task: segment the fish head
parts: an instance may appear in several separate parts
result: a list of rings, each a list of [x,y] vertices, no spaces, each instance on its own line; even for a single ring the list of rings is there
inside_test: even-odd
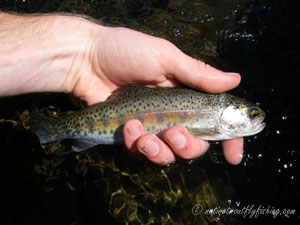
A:
[[[266,125],[263,121],[265,117],[265,112],[259,107],[255,104],[248,102],[238,98],[234,97],[229,100],[225,105],[224,109],[221,113],[219,122],[219,126],[220,132],[226,134],[230,138],[249,136],[254,135],[262,131]]]

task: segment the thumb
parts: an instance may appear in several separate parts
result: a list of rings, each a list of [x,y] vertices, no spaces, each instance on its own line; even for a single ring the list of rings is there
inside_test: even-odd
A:
[[[180,51],[175,45],[171,45],[170,53],[166,55],[163,59],[167,61],[162,64],[166,66],[165,67],[166,72],[170,78],[175,79],[184,84],[193,88],[201,90],[206,92],[215,93],[224,92],[228,90],[232,89],[237,86],[240,82],[241,78],[238,73],[226,73],[219,70],[189,56]]]

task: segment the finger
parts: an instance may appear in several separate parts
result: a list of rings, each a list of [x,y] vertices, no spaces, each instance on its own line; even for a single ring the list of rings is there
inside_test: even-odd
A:
[[[144,131],[142,123],[139,120],[133,119],[124,124],[123,129],[124,144],[128,150],[128,153],[132,155],[138,155],[139,153],[136,147],[136,142],[143,134],[144,136]]]
[[[237,86],[240,82],[241,78],[239,74],[235,73],[227,73],[223,72],[189,56],[186,55],[173,45],[171,44],[165,54],[168,54],[162,56],[161,59],[163,62],[162,64],[165,68],[166,73],[169,74],[170,78],[176,79],[186,85],[206,92],[215,93],[223,92],[231,89]]]
[[[168,144],[175,154],[182,158],[187,159],[191,159],[196,158],[202,155],[207,151],[209,147],[209,143],[198,138],[193,137],[184,127],[178,126],[174,126],[166,131],[164,134],[164,138]]]
[[[151,161],[157,164],[164,165],[170,164],[171,163],[175,161],[175,157],[173,153],[167,145],[161,140],[156,136],[152,134],[145,134],[138,139],[136,145],[138,150],[147,158]]]
[[[226,140],[222,142],[224,156],[229,163],[235,165],[239,164],[242,160],[243,156],[243,139],[241,138],[235,138],[237,139]]]

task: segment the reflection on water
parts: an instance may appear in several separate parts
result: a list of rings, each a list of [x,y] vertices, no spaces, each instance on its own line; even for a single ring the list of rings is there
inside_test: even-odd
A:
[[[77,155],[69,151],[67,145],[40,147],[34,135],[18,125],[8,122],[0,124],[0,144],[2,163],[1,176],[5,184],[3,195],[9,198],[6,204],[7,216],[1,219],[0,224],[19,224],[28,221],[40,224],[100,224],[104,217],[111,224],[118,224],[116,220],[107,215],[107,211],[120,221],[137,221],[145,223],[153,221],[169,224],[232,224],[253,224],[253,220],[231,215],[221,216],[192,215],[192,205],[201,204],[206,207],[230,207],[238,209],[252,205],[283,209],[288,208],[298,210],[295,216],[281,215],[274,219],[270,216],[259,216],[255,221],[261,223],[280,223],[283,218],[285,225],[299,220],[300,200],[299,166],[300,152],[298,137],[299,131],[299,99],[297,78],[300,73],[299,43],[300,35],[299,3],[295,0],[229,0],[219,1],[197,0],[157,0],[137,1],[129,0],[93,1],[69,0],[19,1],[0,1],[0,8],[22,12],[43,12],[64,11],[89,15],[113,26],[125,26],[170,40],[186,53],[226,70],[234,70],[242,73],[242,84],[231,93],[259,103],[266,112],[267,127],[259,135],[245,139],[244,160],[240,166],[231,166],[226,163],[222,154],[220,143],[213,143],[209,153],[203,157],[189,164],[181,161],[167,169],[129,159],[119,148],[100,146]],[[80,107],[79,103],[67,95],[45,95],[23,96],[0,100],[1,109],[0,118],[17,121],[19,116],[15,113],[51,105],[62,111],[73,110]]]

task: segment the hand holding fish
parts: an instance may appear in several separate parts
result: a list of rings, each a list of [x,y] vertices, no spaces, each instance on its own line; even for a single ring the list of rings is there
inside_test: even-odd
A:
[[[29,16],[23,17],[0,13],[0,75],[2,80],[0,84],[0,96],[7,96],[21,93],[50,91],[71,93],[84,100],[90,105],[105,100],[116,88],[128,85],[139,85],[155,87],[170,87],[182,83],[188,86],[202,91],[214,93],[223,92],[235,87],[241,82],[238,74],[222,72],[186,55],[168,41],[125,28],[114,28],[101,26],[79,17],[61,16]],[[137,120],[130,120],[124,126],[123,131],[125,145],[132,154],[141,153],[154,163],[167,164],[175,160],[175,155],[185,159],[195,158],[203,154],[208,148],[208,142],[192,136],[185,128],[178,126],[170,127],[164,134],[164,141],[153,134],[146,134],[142,124]],[[243,140],[240,138],[223,141],[224,154],[229,163],[238,164],[242,158]]]
[[[140,85],[156,87],[170,87],[182,83],[186,85],[203,91],[216,93],[226,91],[235,87],[240,81],[240,76],[237,74],[227,74],[188,56],[183,53],[171,43],[163,39],[153,37],[129,29],[121,28],[104,28],[106,34],[100,39],[95,40],[96,44],[92,54],[92,64],[95,69],[96,74],[89,73],[91,77],[84,77],[74,90],[75,95],[82,96],[90,103],[94,103],[104,100],[115,88],[127,85]],[[177,126],[171,128],[166,131],[164,135],[164,139],[166,143],[153,134],[145,134],[142,124],[137,120],[133,120],[126,123],[123,130],[125,145],[132,152],[140,152],[153,162],[160,164],[167,164],[175,160],[175,155],[185,159],[190,159],[195,158],[205,153],[209,146],[208,142],[194,137],[190,134],[183,127]],[[242,158],[243,141],[239,138],[223,142],[224,154],[228,161],[233,164],[238,164]],[[94,85],[88,89],[89,93],[85,90],[90,83]],[[84,88],[83,92],[80,88]]]

